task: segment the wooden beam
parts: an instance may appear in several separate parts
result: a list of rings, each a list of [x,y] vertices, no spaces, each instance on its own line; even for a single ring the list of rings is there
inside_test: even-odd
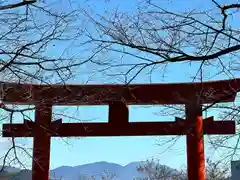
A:
[[[124,86],[126,85],[50,85],[39,85],[25,84],[7,83],[1,82],[0,84],[2,97],[2,101],[5,103],[26,105],[27,104],[36,104],[43,101],[46,103],[54,105],[108,105],[110,101],[122,101],[128,105],[139,104],[186,104],[193,99],[199,99],[200,103],[229,102],[234,101],[236,93],[240,91],[240,79],[233,79],[231,80],[227,80],[198,83],[185,83],[163,84],[139,84]]]
[[[53,125],[45,129],[49,135],[54,137],[63,136],[63,137],[88,136],[94,137],[95,136],[139,136],[162,135],[186,135],[192,127],[188,124],[179,121],[177,122],[136,122],[124,123],[120,124],[120,123],[115,124],[111,123],[66,123],[58,124],[57,126],[53,124]],[[235,134],[235,121],[213,121],[215,122],[204,121],[204,134]],[[27,129],[25,125],[21,124],[3,124],[3,137],[33,137],[35,131],[34,125],[32,125]]]

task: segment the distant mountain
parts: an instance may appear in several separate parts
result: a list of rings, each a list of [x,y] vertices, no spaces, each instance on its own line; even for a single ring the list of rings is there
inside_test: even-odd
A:
[[[3,170],[7,172],[12,173],[20,172],[21,170],[22,169],[8,166],[4,166],[4,169]],[[2,166],[0,166],[0,171],[2,168]]]
[[[115,179],[113,180],[133,180],[134,178],[138,178],[146,176],[144,174],[137,171],[137,167],[141,164],[145,163],[143,162],[134,162],[129,164],[125,166],[122,166],[118,164],[105,162],[97,162],[95,163],[88,164],[77,166],[72,167],[70,166],[64,166],[54,169],[50,171],[50,174],[52,178],[64,178],[64,180],[79,180],[80,178],[84,179],[84,177],[88,177],[93,176],[97,179],[95,180],[100,180],[102,175],[103,176],[107,176],[115,175]],[[169,167],[168,166],[169,170],[174,170]]]
[[[32,177],[31,170],[21,170],[17,168],[16,167],[13,171],[13,169],[9,169],[10,171],[11,172],[6,171],[0,172],[0,180],[31,180],[31,175]]]
[[[12,175],[10,179],[9,177],[9,180],[31,180],[32,178],[32,171],[30,170],[21,170],[21,171]]]
[[[110,163],[102,161],[103,162],[98,162],[87,164],[76,166],[62,166],[57,168],[50,171],[50,179],[55,180],[83,180],[87,177],[94,176],[96,180],[100,180],[102,175],[103,176],[115,176],[114,180],[132,180],[135,178],[145,177],[143,176],[145,175],[137,171],[137,167],[141,164],[145,163],[143,162],[133,162],[125,166],[122,166],[118,164],[114,163]],[[31,171],[29,170],[21,170],[17,168],[12,168],[8,167],[9,172],[12,176],[11,180],[31,180]],[[168,167],[170,171],[171,170],[172,170],[176,173],[177,171]],[[1,172],[0,174],[0,180],[1,178]]]
[[[116,179],[123,180],[133,179],[132,177],[136,175],[139,177],[143,176],[141,174],[137,172],[136,168],[139,163],[137,165],[137,163],[133,165],[130,164],[126,166],[122,166],[118,164],[105,162],[101,161],[103,162],[96,162],[94,163],[77,166],[72,167],[68,166],[64,166],[51,170],[50,173],[51,177],[55,178],[59,178],[61,177],[65,179],[72,180],[79,180],[80,177],[86,177],[93,176],[97,179],[101,179],[101,176],[112,175],[116,175]]]

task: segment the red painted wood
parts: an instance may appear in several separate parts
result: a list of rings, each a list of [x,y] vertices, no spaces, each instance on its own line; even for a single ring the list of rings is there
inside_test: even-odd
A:
[[[3,103],[18,104],[38,104],[43,101],[46,104],[50,104],[50,106],[37,106],[35,117],[35,122],[24,121],[24,124],[3,124],[3,137],[34,137],[33,164],[33,180],[48,180],[49,176],[50,140],[50,136],[134,136],[157,135],[187,135],[188,177],[189,180],[205,180],[204,147],[204,143],[203,134],[235,134],[235,121],[213,121],[212,117],[202,120],[201,109],[199,105],[193,104],[195,101],[199,104],[209,103],[230,102],[235,100],[236,93],[240,91],[240,79],[232,79],[232,80],[198,83],[158,84],[153,84],[119,85],[69,85],[65,86],[61,85],[36,85],[28,84],[0,83],[1,87],[0,94],[3,94]],[[109,123],[62,123],[61,120],[51,123],[51,105],[104,105],[109,103]],[[136,104],[186,104],[186,121],[177,117],[175,122],[128,122],[129,111],[127,107],[123,102],[129,105]]]
[[[33,148],[32,173],[32,180],[49,180],[49,172],[50,152],[50,140],[51,138],[49,134],[47,134],[46,130],[49,126],[51,124],[52,112],[52,107],[50,106],[42,106],[38,105],[37,107],[36,105],[35,116],[35,123],[34,134]],[[31,125],[34,123],[30,123],[27,125]]]
[[[191,104],[187,104],[189,105],[186,105],[186,118],[188,123],[192,125],[192,128],[189,128],[189,132],[187,135],[187,141],[186,139],[187,145],[187,159],[188,175],[188,179],[191,180],[205,180],[205,170],[204,149],[204,144],[203,127],[202,110],[200,105]]]
[[[23,84],[5,83],[1,84],[3,97],[3,102],[17,104],[34,104],[39,103],[43,98],[48,104],[61,105],[106,105],[110,101],[125,101],[123,102],[130,105],[133,104],[185,104],[197,98],[201,99],[201,103],[225,102],[234,101],[236,94],[240,89],[240,79],[234,79],[230,80],[197,83],[185,83],[163,84],[139,84],[124,86],[126,85],[66,85],[68,86],[60,85],[41,85]]]
[[[109,103],[109,113],[108,117],[109,121],[108,122],[112,124],[119,124],[120,126],[128,123],[129,119],[129,110],[127,105],[121,102],[115,102],[117,101]]]
[[[179,122],[133,122],[121,124],[119,123],[116,124],[112,123],[65,123],[61,124],[53,125],[49,128],[51,136],[55,137],[62,136],[66,137],[77,136],[92,136],[90,137],[99,136],[130,136],[165,135],[186,135],[191,127],[191,124],[186,124],[184,119],[183,122],[177,121]],[[204,123],[204,134],[235,134],[235,121],[215,121],[212,123]],[[34,129],[34,125],[27,129],[24,125],[20,124],[3,124],[3,137],[33,137],[35,131]]]
[[[6,107],[5,106],[5,104],[1,102],[0,103],[0,108]]]

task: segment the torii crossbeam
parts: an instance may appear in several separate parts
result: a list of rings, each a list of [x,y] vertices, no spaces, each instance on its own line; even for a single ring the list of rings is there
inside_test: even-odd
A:
[[[240,89],[240,79],[229,80],[199,83],[159,84],[118,85],[38,85],[26,84],[0,83],[1,87],[2,101],[6,104],[18,104],[27,105],[32,104],[36,106],[35,115],[35,121],[24,120],[24,124],[3,124],[3,137],[34,137],[32,180],[49,180],[50,141],[52,136],[63,136],[67,137],[74,136],[135,136],[158,135],[187,135],[187,153],[188,175],[188,180],[205,180],[204,145],[203,134],[235,134],[235,121],[214,121],[213,116],[202,120],[202,104],[206,104],[224,102],[233,102]],[[109,105],[109,121],[106,123],[64,123],[60,120],[52,121],[52,105]],[[145,104],[185,104],[186,114],[186,120],[175,117],[175,122],[129,122],[129,116],[128,105],[142,105]]]

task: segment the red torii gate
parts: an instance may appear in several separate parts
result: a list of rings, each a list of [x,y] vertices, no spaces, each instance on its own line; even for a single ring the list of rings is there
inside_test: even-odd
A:
[[[229,80],[195,83],[156,84],[120,85],[40,85],[25,84],[1,83],[2,101],[6,104],[16,104],[27,105],[32,104],[36,106],[35,115],[35,121],[24,120],[24,124],[3,124],[3,137],[34,137],[32,169],[32,180],[49,180],[50,141],[52,136],[63,136],[67,137],[74,136],[136,136],[159,135],[187,135],[187,153],[188,175],[188,180],[205,180],[204,141],[203,134],[235,134],[235,121],[214,121],[212,116],[202,120],[202,104],[206,104],[224,102],[233,102],[238,91],[240,91],[240,79]],[[62,120],[52,121],[52,105],[109,105],[109,119],[108,123],[62,123]],[[128,122],[128,117],[129,113],[127,105],[137,105],[152,104],[185,104],[186,114],[186,120],[176,118],[175,122]]]

